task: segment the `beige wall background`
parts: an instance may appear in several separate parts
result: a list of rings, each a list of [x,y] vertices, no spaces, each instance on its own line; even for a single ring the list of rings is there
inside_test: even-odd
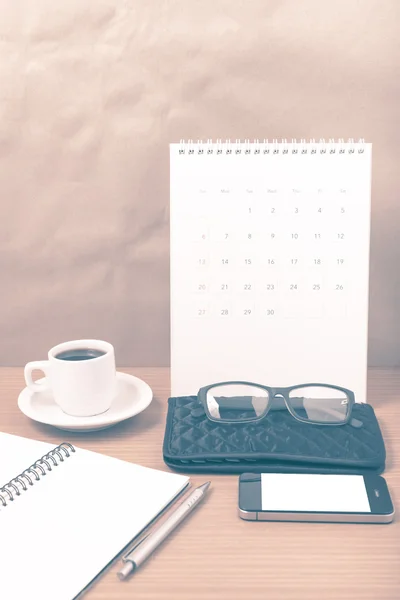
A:
[[[400,245],[398,241],[400,210],[400,2],[396,0],[226,0],[69,0],[63,3],[52,0],[0,0],[0,365],[20,365],[29,360],[44,358],[49,347],[63,340],[98,336],[114,343],[119,365],[169,365],[169,143],[184,138],[364,138],[373,144],[373,168],[370,297],[369,362],[372,366],[400,364]]]

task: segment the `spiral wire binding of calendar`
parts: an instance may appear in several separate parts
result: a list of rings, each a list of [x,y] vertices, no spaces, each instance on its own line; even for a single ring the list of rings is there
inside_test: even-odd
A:
[[[66,459],[70,457],[76,450],[69,442],[63,442],[37,460],[29,467],[17,476],[12,479],[2,487],[0,487],[0,508],[6,506],[10,502],[15,500],[15,497],[20,496],[22,492],[28,489],[27,485],[33,486],[35,481],[40,481],[41,477],[45,476]]]
[[[224,155],[242,154],[246,155],[253,154],[318,154],[343,154],[347,152],[349,154],[362,154],[365,150],[365,142],[364,137],[355,142],[354,138],[349,138],[346,142],[342,137],[336,140],[331,138],[327,140],[321,138],[317,141],[313,138],[308,140],[304,139],[297,140],[293,138],[290,140],[283,138],[281,140],[275,139],[271,141],[267,139],[260,140],[255,138],[252,142],[249,138],[242,141],[238,139],[232,141],[228,139],[224,141],[217,139],[214,143],[211,138],[204,142],[201,140],[180,140],[179,145],[179,154],[208,154]]]

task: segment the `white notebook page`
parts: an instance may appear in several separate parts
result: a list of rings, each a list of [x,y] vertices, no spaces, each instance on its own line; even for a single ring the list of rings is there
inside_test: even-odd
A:
[[[71,600],[97,576],[107,565],[188,484],[188,477],[181,475],[150,469],[78,448],[69,458],[5,507],[0,509],[0,555],[2,596],[12,598],[40,598],[44,600]],[[42,456],[41,450],[33,459],[26,440],[21,443],[20,460],[26,451],[23,469]],[[2,463],[5,455],[0,433],[0,448]],[[13,440],[13,453],[19,442]],[[5,471],[0,468],[0,479]]]

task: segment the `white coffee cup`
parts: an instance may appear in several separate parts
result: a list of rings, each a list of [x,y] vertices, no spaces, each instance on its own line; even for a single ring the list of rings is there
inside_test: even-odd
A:
[[[25,380],[28,388],[34,392],[41,392],[51,389],[55,401],[66,414],[81,417],[93,416],[108,411],[116,395],[117,388],[115,358],[114,348],[110,343],[99,340],[76,340],[59,344],[50,349],[48,353],[48,360],[40,361],[34,361],[27,363],[24,370]],[[47,378],[42,382],[33,382],[32,375],[33,370],[42,370]]]

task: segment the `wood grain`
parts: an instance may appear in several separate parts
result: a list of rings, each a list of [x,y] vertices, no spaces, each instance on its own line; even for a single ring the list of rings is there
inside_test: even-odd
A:
[[[257,523],[241,521],[237,514],[237,476],[197,476],[192,476],[193,485],[197,485],[208,479],[212,479],[212,487],[206,500],[155,553],[134,577],[126,582],[120,582],[116,575],[120,562],[114,563],[91,587],[83,596],[89,600],[113,600],[137,598],[144,600],[200,600],[217,598],[223,600],[347,600],[398,600],[400,596],[400,524],[380,525]],[[70,434],[31,421],[19,412],[16,399],[24,385],[22,369],[4,368],[0,370],[0,430],[57,444],[66,439],[78,446],[151,467],[167,470],[162,458],[162,445],[169,385],[169,368],[120,369],[141,377],[152,387],[155,397],[149,408],[142,414],[108,430],[94,433]],[[399,467],[400,445],[400,370],[371,369],[369,373],[368,400],[375,408],[385,439],[388,457],[385,475],[396,507],[400,496],[400,471]]]

